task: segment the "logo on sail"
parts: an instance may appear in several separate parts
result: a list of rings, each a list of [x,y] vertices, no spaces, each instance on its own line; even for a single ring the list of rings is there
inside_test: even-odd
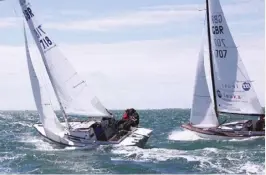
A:
[[[249,91],[251,87],[251,84],[247,82],[244,82],[242,85],[243,90],[245,91]]]
[[[238,84],[237,83],[235,84],[222,84],[221,87],[223,89],[235,89],[239,88]]]
[[[219,98],[222,98],[222,94],[221,94],[220,90],[217,90],[217,94]]]

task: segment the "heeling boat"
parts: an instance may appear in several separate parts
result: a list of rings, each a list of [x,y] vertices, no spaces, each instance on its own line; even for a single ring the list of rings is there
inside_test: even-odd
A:
[[[42,24],[37,22],[35,14],[31,7],[30,3],[25,0],[20,0],[20,5],[32,35],[40,53],[48,76],[60,106],[60,110],[63,114],[65,122],[60,123],[52,108],[51,102],[46,98],[48,98],[40,84],[32,64],[29,52],[26,33],[24,28],[25,43],[28,65],[35,102],[42,124],[35,124],[34,126],[40,134],[52,141],[66,145],[73,146],[91,146],[107,144],[134,145],[143,147],[152,133],[152,130],[139,127],[131,127],[130,130],[119,132],[117,127],[117,123],[110,112],[102,105],[98,98],[91,93],[86,83],[78,74],[67,59],[63,56],[58,47],[44,29]],[[68,122],[69,113],[77,115],[85,115],[96,120],[94,120],[75,122]]]
[[[195,83],[193,101],[190,117],[190,124],[183,124],[182,127],[195,133],[201,137],[212,139],[228,139],[237,138],[235,139],[247,138],[257,136],[265,136],[264,113],[244,65],[239,55],[238,51],[231,34],[222,10],[219,0],[206,0],[208,45],[210,62],[213,101],[208,88],[204,66],[204,55],[203,51],[204,45],[204,41],[202,44],[199,55]],[[227,123],[226,121],[219,123],[218,117],[223,114],[230,115],[242,115],[248,117],[260,117],[260,120],[244,120]]]

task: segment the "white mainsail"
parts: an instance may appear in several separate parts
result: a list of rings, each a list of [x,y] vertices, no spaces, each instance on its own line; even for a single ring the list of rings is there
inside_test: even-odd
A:
[[[28,69],[31,83],[32,90],[34,97],[35,104],[37,108],[38,113],[40,117],[41,122],[43,125],[45,133],[48,138],[54,138],[55,140],[56,135],[64,132],[64,128],[60,123],[52,107],[50,100],[47,95],[45,87],[42,87],[39,82],[38,78],[34,69],[31,58],[28,46],[27,37],[25,27],[23,24],[24,33],[25,45]],[[58,137],[57,141],[59,139],[59,135]]]
[[[190,117],[190,123],[194,126],[200,128],[205,128],[214,127],[218,126],[219,123],[216,115],[208,87],[205,71],[204,62],[204,36],[205,30],[203,30],[202,41],[200,51],[198,56],[198,60],[196,74],[194,90],[192,107]]]
[[[239,114],[246,114],[257,115],[262,113],[262,109],[256,94],[254,88],[243,63],[241,59],[229,29],[220,4],[219,0],[209,0],[209,13],[211,36],[211,40],[213,60],[213,64],[215,84],[215,92],[217,107],[218,112],[232,113]]]
[[[68,112],[79,114],[85,114],[92,117],[112,117],[105,108],[98,108],[94,106],[101,103],[100,101],[94,102],[95,96],[90,93],[87,85],[85,81],[81,79],[81,78],[75,70],[67,59],[62,54],[55,43],[43,28],[41,23],[37,22],[35,14],[32,9],[30,4],[25,0],[20,0],[20,5],[33,37],[38,48],[40,52],[47,72],[63,113]],[[64,116],[66,121],[67,121],[65,114]]]

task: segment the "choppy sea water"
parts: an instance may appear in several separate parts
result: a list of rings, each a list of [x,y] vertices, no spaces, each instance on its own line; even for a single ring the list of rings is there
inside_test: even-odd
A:
[[[188,131],[183,131],[180,126],[189,120],[189,110],[175,109],[167,109],[163,110],[145,110],[139,111],[141,126],[153,129],[153,134],[147,143],[145,148],[132,147],[102,146],[96,149],[76,149],[69,147],[64,148],[43,139],[31,125],[40,121],[36,111],[0,111],[0,173],[132,173],[182,173],[182,174],[195,173],[265,173],[265,138],[260,138],[254,139],[222,141],[203,140]],[[114,111],[120,119],[123,111]]]

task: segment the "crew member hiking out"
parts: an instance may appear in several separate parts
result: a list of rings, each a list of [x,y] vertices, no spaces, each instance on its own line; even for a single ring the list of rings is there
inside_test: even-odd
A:
[[[124,115],[123,113],[122,119],[120,119],[117,123],[118,127],[123,124],[129,119],[128,112],[129,109],[127,109],[126,111],[125,109]]]
[[[118,120],[118,125],[119,129],[128,130],[130,130],[131,125],[133,127],[137,127],[139,123],[139,116],[135,109],[131,108],[129,109],[127,109],[124,113],[122,118],[119,122]]]

